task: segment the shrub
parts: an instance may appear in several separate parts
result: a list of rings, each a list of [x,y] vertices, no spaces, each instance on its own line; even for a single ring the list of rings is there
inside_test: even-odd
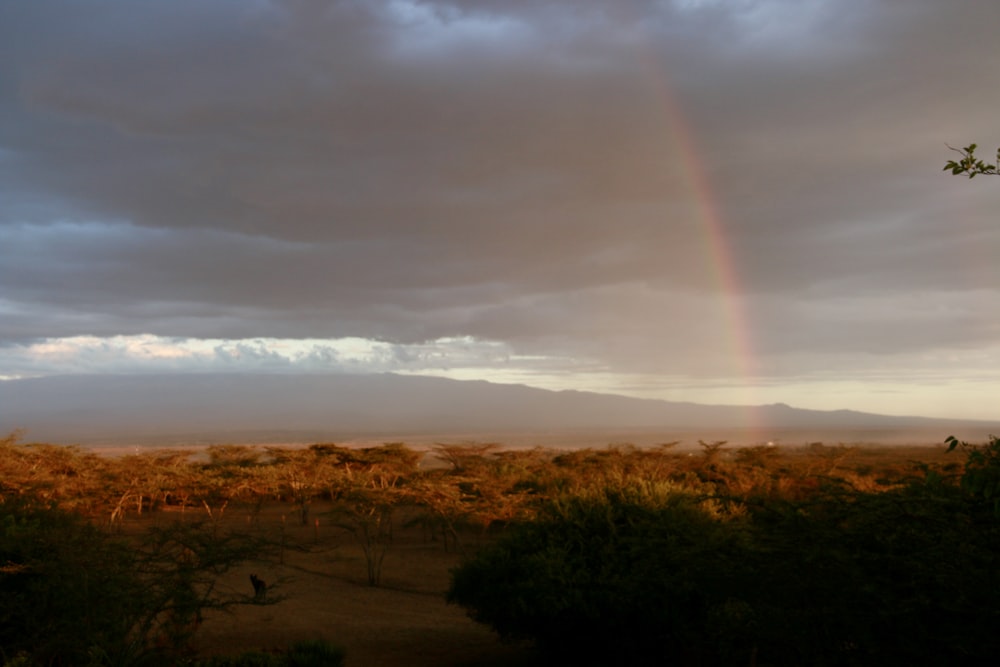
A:
[[[345,653],[341,647],[334,646],[322,640],[301,641],[292,645],[287,656],[287,663],[289,667],[337,667],[343,664]]]
[[[95,646],[107,654],[128,644],[132,628],[129,620],[136,617],[141,587],[131,571],[132,557],[123,544],[108,539],[104,533],[74,515],[58,510],[9,500],[0,504],[0,648],[8,659],[18,654],[36,664],[87,664]]]
[[[619,664],[663,663],[667,659],[682,656],[691,660],[719,637],[708,631],[708,617],[718,617],[720,622],[740,623],[738,616],[727,620],[724,609],[737,609],[740,603],[731,599],[732,580],[738,578],[742,535],[738,519],[721,517],[694,496],[664,486],[657,489],[638,487],[609,489],[583,497],[562,498],[546,507],[538,520],[513,527],[506,537],[454,571],[448,599],[467,607],[474,618],[492,625],[504,638],[530,638],[551,654],[584,663]]]
[[[987,502],[991,504],[995,515],[1000,519],[1000,437],[990,436],[989,442],[980,446],[971,445],[960,441],[952,435],[946,439],[949,453],[960,447],[966,454],[966,460],[964,472],[961,478],[961,487],[972,496]]]
[[[191,523],[156,528],[131,542],[108,534],[72,513],[22,498],[0,502],[0,657],[47,665],[142,665],[175,664],[199,625],[203,609],[219,609],[254,601],[248,596],[222,594],[214,584],[218,576],[236,564],[262,553],[262,543],[241,536],[223,535]]]
[[[217,656],[191,663],[189,667],[341,667],[344,661],[345,653],[343,649],[321,640],[308,640],[295,643],[284,653],[269,653],[257,651],[244,653],[237,656]]]
[[[968,664],[987,663],[1000,647],[994,631],[1000,616],[1000,578],[991,566],[1000,543],[996,522],[953,487],[915,485],[881,493],[830,493],[799,502],[770,501],[750,509],[751,544],[745,598],[751,601],[754,641],[762,660],[778,665]]]
[[[453,572],[449,599],[466,607],[474,618],[493,626],[503,637],[532,639],[555,659],[587,664],[777,665],[988,664],[1000,650],[1000,574],[995,567],[995,555],[1000,549],[1000,524],[987,501],[930,478],[928,482],[873,494],[832,486],[803,500],[760,499],[736,512],[686,493],[620,489],[552,502],[535,522],[520,525]]]

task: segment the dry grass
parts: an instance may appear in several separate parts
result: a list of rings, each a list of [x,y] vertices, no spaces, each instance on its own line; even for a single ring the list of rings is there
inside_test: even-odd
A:
[[[252,594],[249,573],[256,573],[269,584],[269,595],[283,598],[275,604],[239,606],[231,613],[208,614],[197,636],[196,647],[201,654],[234,654],[249,650],[279,649],[302,639],[323,639],[346,648],[348,667],[512,665],[532,665],[537,660],[529,646],[502,643],[490,629],[471,620],[460,607],[447,604],[444,598],[450,570],[460,562],[461,555],[446,552],[440,542],[429,540],[420,526],[405,528],[397,526],[392,546],[384,562],[382,585],[368,586],[363,552],[346,531],[330,524],[322,514],[323,505],[314,506],[312,514],[320,516],[319,527],[296,525],[296,517],[288,513],[288,506],[273,504],[264,510],[255,529],[279,539],[283,529],[287,546],[278,562],[251,563],[225,576],[219,585]],[[247,527],[247,516],[232,507],[224,520],[233,527]]]

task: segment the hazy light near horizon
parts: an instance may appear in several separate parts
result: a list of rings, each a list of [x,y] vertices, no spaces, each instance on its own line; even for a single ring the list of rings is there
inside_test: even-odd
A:
[[[988,420],[995,419],[995,397],[1000,394],[1000,384],[990,370],[1000,357],[1000,348],[987,358],[980,349],[964,358],[952,353],[921,369],[875,368],[842,376],[832,372],[744,380],[728,377],[708,378],[666,373],[655,375],[617,371],[593,360],[536,354],[517,354],[506,342],[480,340],[470,336],[444,338],[410,345],[355,337],[332,339],[283,339],[266,337],[239,339],[201,339],[142,335],[101,337],[85,336],[45,339],[26,344],[0,346],[0,380],[71,374],[237,373],[394,373],[532,386],[556,391],[575,390],[672,401],[724,405],[758,405],[782,402],[796,407],[823,410],[849,409],[887,414]],[[957,363],[965,369],[959,376],[953,371]]]

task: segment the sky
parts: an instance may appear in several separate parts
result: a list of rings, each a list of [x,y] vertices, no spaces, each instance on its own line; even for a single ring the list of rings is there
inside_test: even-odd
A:
[[[995,420],[1000,384],[1000,178],[959,179],[941,171],[952,147],[977,142],[988,159],[1000,142],[1000,4],[991,0],[486,0],[459,2],[404,0],[0,0],[0,379],[66,374],[232,372],[400,372],[721,404],[787,403],[797,407]]]

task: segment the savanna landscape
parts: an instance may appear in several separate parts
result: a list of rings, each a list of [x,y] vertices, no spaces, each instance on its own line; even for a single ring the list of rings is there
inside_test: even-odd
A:
[[[998,85],[1000,2],[715,0],[637,2],[405,0],[105,0],[0,2],[0,667],[958,667],[1000,664],[1000,272]]]
[[[15,432],[0,443],[0,605],[2,657],[5,665],[510,665],[565,664],[791,665],[978,664],[1000,648],[994,631],[1000,610],[995,554],[1000,544],[1000,441],[975,446],[954,440],[931,447],[825,444],[732,446],[722,441],[571,449],[513,448],[483,443],[440,444],[416,449],[401,442],[354,448],[326,442],[297,447],[231,445],[100,452],[69,446],[25,442]]]

